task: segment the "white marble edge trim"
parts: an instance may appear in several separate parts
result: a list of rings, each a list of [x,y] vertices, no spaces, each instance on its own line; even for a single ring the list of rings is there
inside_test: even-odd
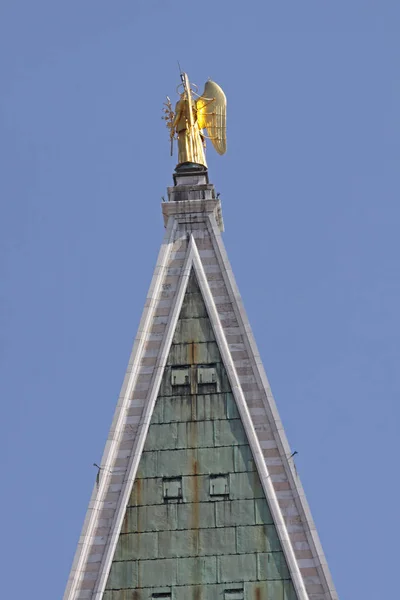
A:
[[[321,581],[325,588],[325,595],[327,600],[337,600],[337,594],[322,547],[300,479],[287,457],[290,455],[290,447],[285,434],[271,389],[262,363],[251,327],[249,323],[227,254],[223,243],[221,234],[214,216],[209,214],[209,231],[217,258],[220,263],[224,280],[239,324],[243,332],[244,341],[248,351],[254,362],[260,386],[264,391],[265,396],[263,400],[265,408],[275,426],[274,435],[278,445],[285,470],[292,489],[296,491],[294,499],[302,519],[303,524],[306,525],[306,534],[314,555],[319,558],[320,564],[317,568],[321,576]]]
[[[115,458],[123,431],[126,413],[137,377],[140,362],[139,358],[143,351],[146,335],[151,325],[156,304],[153,299],[158,296],[172,249],[172,243],[177,223],[176,219],[170,219],[157,260],[155,270],[146,299],[151,299],[150,306],[146,306],[143,312],[129,362],[132,366],[128,382],[123,397],[123,403],[118,402],[117,406],[101,462],[102,472],[107,475],[100,478],[99,486],[94,486],[83,528],[84,532],[81,535],[75,555],[63,600],[74,600],[86,562],[91,543],[93,532],[96,527],[100,508],[107,490],[111,474],[110,471]],[[114,428],[114,435],[111,434]]]
[[[193,261],[193,246],[189,244],[177,291],[173,303],[166,330],[159,353],[145,403],[144,409],[135,439],[135,442],[123,487],[120,494],[112,528],[112,532],[108,539],[100,569],[99,576],[92,596],[93,600],[100,600],[103,596],[123,521],[127,505],[142,454],[163,374],[185,294]]]
[[[268,500],[274,520],[290,571],[295,589],[299,600],[309,600],[308,596],[281,511],[262,451],[259,441],[254,428],[249,410],[235,368],[213,298],[193,236],[191,236],[194,253],[194,259],[193,264],[198,281],[219,348],[231,385],[232,389],[257,467],[264,491]]]

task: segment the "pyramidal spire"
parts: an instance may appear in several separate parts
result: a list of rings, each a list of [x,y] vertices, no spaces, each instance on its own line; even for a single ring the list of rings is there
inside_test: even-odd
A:
[[[168,189],[168,201],[161,204],[166,230],[134,345],[63,600],[247,600],[333,600],[337,597],[291,453],[233,275],[221,237],[223,226],[221,207],[205,168],[187,164],[174,175],[174,186]]]

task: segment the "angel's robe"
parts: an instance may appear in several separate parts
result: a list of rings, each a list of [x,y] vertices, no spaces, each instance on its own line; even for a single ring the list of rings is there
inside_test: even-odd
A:
[[[187,98],[182,97],[177,103],[175,109],[175,115],[174,124],[178,137],[178,164],[189,162],[203,165],[207,167],[205,157],[203,140],[198,126],[196,105],[193,101],[191,109]],[[193,118],[193,126],[190,125],[190,110],[192,110]]]

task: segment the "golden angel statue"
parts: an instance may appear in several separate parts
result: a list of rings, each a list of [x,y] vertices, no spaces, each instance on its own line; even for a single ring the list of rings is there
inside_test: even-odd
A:
[[[210,80],[206,82],[203,95],[199,96],[195,90],[191,88],[187,74],[182,72],[181,77],[183,89],[173,112],[169,97],[164,105],[164,118],[170,131],[171,145],[171,156],[173,148],[173,140],[178,139],[178,166],[185,164],[201,165],[207,167],[205,156],[205,140],[210,139],[217,152],[221,155],[226,152],[226,97],[219,85]],[[206,133],[202,132],[205,128]]]

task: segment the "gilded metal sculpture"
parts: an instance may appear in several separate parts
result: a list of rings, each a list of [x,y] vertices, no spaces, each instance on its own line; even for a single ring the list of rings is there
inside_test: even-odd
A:
[[[226,97],[219,85],[209,79],[206,83],[203,94],[199,96],[194,88],[190,85],[187,73],[181,73],[181,85],[183,89],[180,93],[180,98],[173,111],[169,96],[164,104],[164,118],[170,131],[171,149],[171,156],[173,152],[173,140],[178,139],[178,166],[192,164],[207,167],[205,156],[206,139],[210,139],[217,152],[221,155],[226,152]],[[205,128],[206,133],[202,132]]]

